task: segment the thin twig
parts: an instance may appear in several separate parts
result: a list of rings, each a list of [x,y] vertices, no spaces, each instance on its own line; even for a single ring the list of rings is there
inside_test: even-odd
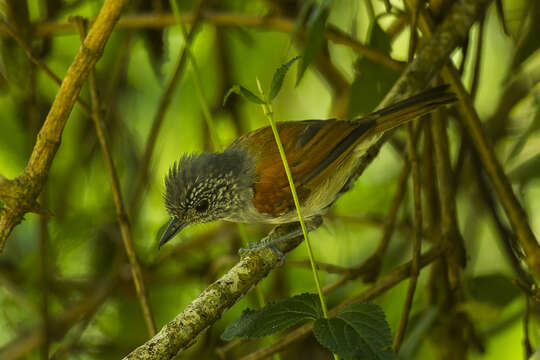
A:
[[[48,66],[39,59],[33,55],[32,49],[21,36],[20,36],[4,21],[0,19],[0,30],[6,33],[14,39],[17,43],[25,52],[27,56],[36,66],[47,74],[57,85],[61,85],[62,81]],[[91,114],[90,106],[83,100],[77,97],[77,102],[85,113],[90,116]]]
[[[264,17],[255,16],[238,13],[230,13],[205,11],[200,18],[206,22],[218,26],[244,26],[271,30],[289,33],[294,30],[295,23],[295,19]],[[334,26],[328,25],[325,35],[328,40],[338,44],[345,45],[353,49],[359,54],[374,62],[394,70],[399,71],[403,70],[405,65],[404,63],[391,58],[385,53],[375,48],[362,44]],[[171,26],[176,23],[175,16],[171,13],[156,13],[154,14],[146,14],[125,16],[119,21],[118,28],[125,29],[160,28]],[[73,31],[73,27],[67,23],[45,22],[35,24],[35,36],[48,36],[59,33]],[[196,12],[191,13],[185,13],[182,18],[183,23],[195,23]]]
[[[393,349],[395,353],[398,353],[406,333],[409,317],[416,288],[419,271],[419,259],[421,255],[422,227],[423,226],[422,213],[420,172],[416,150],[416,137],[414,131],[414,123],[409,123],[407,127],[408,133],[407,151],[410,163],[413,183],[414,221],[413,250],[411,264],[411,273],[407,292],[401,318],[394,336],[393,343]],[[416,24],[418,17],[419,4],[423,2],[419,0],[415,7],[412,8],[413,14],[413,19],[411,23],[411,36],[410,43],[412,44],[409,48],[409,63],[413,60],[414,54],[416,50]],[[425,118],[429,118],[428,114]]]
[[[187,59],[187,54],[186,50],[190,47],[196,33],[198,27],[201,14],[201,1],[199,1],[197,7],[194,11],[195,16],[191,19],[193,24],[185,40],[184,47],[180,52],[173,72],[165,91],[162,95],[145,144],[145,147],[138,169],[135,182],[133,196],[130,203],[130,212],[133,217],[137,217],[140,208],[139,204],[143,194],[148,179],[148,172],[155,145],[174,92],[184,69]],[[174,22],[171,25],[176,23],[173,15],[171,15]]]
[[[347,274],[356,269],[351,268],[320,262],[316,262],[317,269],[333,274]],[[311,264],[310,264],[309,260],[287,260],[286,266],[298,266],[302,267],[311,268]]]
[[[419,259],[421,255],[422,228],[423,224],[422,215],[421,190],[421,184],[419,167],[419,163],[416,151],[416,137],[414,131],[414,122],[407,125],[408,134],[407,151],[410,163],[413,183],[413,192],[414,214],[413,250],[411,264],[411,273],[407,292],[401,318],[394,336],[393,343],[393,349],[395,353],[398,353],[406,333],[409,318],[412,307],[413,300],[419,274]],[[409,62],[412,62],[416,50],[417,26],[418,14],[420,6],[424,0],[418,0],[416,6],[412,7],[409,12],[412,12],[410,45],[409,48]],[[429,115],[424,117],[429,119]],[[420,123],[419,129],[422,127]]]
[[[448,141],[445,126],[446,123],[442,117],[440,111],[436,111],[433,116],[434,120],[430,123],[434,142],[436,161],[436,167],[438,183],[438,192],[440,200],[441,212],[441,233],[443,241],[447,242],[447,246],[449,250],[448,257],[448,275],[452,289],[458,289],[460,280],[461,267],[465,262],[465,255],[463,245],[463,240],[459,231],[458,226],[456,208],[456,201],[452,179],[454,179],[451,170]]]
[[[471,88],[470,95],[473,100],[475,99],[480,81],[480,76],[482,60],[483,48],[484,33],[485,27],[485,15],[479,20],[479,28],[478,32],[477,39],[473,72],[473,76],[471,84]]]
[[[149,336],[153,336],[156,332],[155,324],[153,318],[139,264],[133,243],[133,239],[128,216],[125,209],[121,188],[117,173],[112,156],[107,136],[105,133],[105,126],[102,119],[102,115],[100,103],[94,71],[90,70],[89,83],[92,102],[92,117],[109,176],[111,184],[111,190],[117,215],[117,219],[125,249],[129,260],[132,277],[140,304]],[[80,17],[72,17],[71,20],[75,22],[78,28],[82,42],[86,37],[86,25],[84,20]]]

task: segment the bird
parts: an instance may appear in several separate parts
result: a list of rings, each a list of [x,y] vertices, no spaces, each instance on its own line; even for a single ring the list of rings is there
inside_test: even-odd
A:
[[[186,153],[174,162],[165,176],[164,204],[171,219],[159,242],[159,248],[169,241],[185,227],[194,224],[222,220],[233,222],[250,223],[284,224],[298,221],[298,216],[282,161],[270,125],[249,132],[236,139],[222,152]],[[304,218],[310,231],[322,224],[322,217],[341,195],[351,188],[356,177],[355,172],[370,146],[376,142],[384,133],[444,105],[456,101],[456,97],[446,84],[425,91],[358,119],[350,120],[317,120],[281,121],[276,124],[290,168]],[[284,239],[266,239],[260,246],[271,244]]]

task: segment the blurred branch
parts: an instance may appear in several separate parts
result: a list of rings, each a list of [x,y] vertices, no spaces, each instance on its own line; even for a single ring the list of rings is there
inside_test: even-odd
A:
[[[412,175],[413,185],[414,221],[413,243],[410,278],[401,317],[393,339],[393,349],[395,353],[399,353],[407,328],[415,291],[420,270],[420,265],[419,261],[421,254],[423,219],[421,193],[421,182],[419,164],[417,153],[417,137],[414,130],[414,121],[407,125],[408,134],[407,151]],[[413,61],[416,50],[417,36],[417,28],[418,16],[420,7],[424,4],[423,0],[417,0],[413,7],[409,7],[408,10],[412,18],[410,21],[410,34],[408,59],[409,63]],[[423,124],[418,124],[417,131],[421,130]],[[429,120],[429,115],[422,117]]]
[[[459,289],[461,266],[465,266],[466,256],[463,241],[458,225],[456,209],[456,200],[453,181],[454,178],[451,167],[448,140],[446,130],[446,118],[443,118],[441,111],[438,110],[433,113],[433,120],[430,124],[435,152],[435,167],[437,172],[438,186],[438,193],[440,201],[441,219],[441,230],[442,241],[446,242],[449,250],[447,256],[448,276],[452,290]]]
[[[152,124],[148,137],[145,144],[145,148],[140,162],[135,182],[133,195],[130,205],[130,212],[134,218],[137,216],[140,206],[140,201],[144,191],[148,176],[148,171],[155,146],[163,121],[172,98],[172,96],[187,61],[188,50],[194,38],[201,14],[202,0],[200,0],[195,4],[194,17],[192,21],[193,24],[185,40],[184,46],[180,52],[172,75],[168,83],[165,91],[162,95],[155,115]]]
[[[39,240],[40,272],[41,307],[41,312],[43,332],[43,342],[40,350],[42,359],[48,359],[49,355],[51,338],[50,335],[50,321],[49,298],[49,282],[50,277],[49,270],[49,234],[48,225],[49,221],[47,216],[41,215],[39,221]],[[44,190],[41,195],[41,198],[44,204],[46,204],[46,191]]]
[[[355,270],[355,268],[345,267],[332,264],[317,262],[316,264],[317,268],[328,273],[335,274],[347,274]],[[286,266],[296,266],[308,268],[312,268],[311,267],[309,260],[287,260]]]
[[[392,238],[397,220],[397,216],[407,189],[407,182],[410,174],[411,164],[408,158],[405,158],[402,166],[402,170],[397,182],[396,188],[389,211],[385,218],[384,226],[382,230],[382,236],[374,253],[364,262],[365,272],[363,280],[367,282],[374,282],[377,278],[380,272],[383,258]]]
[[[295,23],[295,19],[253,16],[240,13],[230,13],[208,12],[206,11],[201,14],[201,20],[208,23],[218,26],[244,26],[289,33],[294,30]],[[374,62],[382,65],[394,70],[399,71],[403,70],[406,65],[402,62],[398,61],[391,58],[385,53],[372,47],[362,44],[334,26],[328,25],[326,32],[326,37],[329,41],[347,46]],[[163,13],[161,14],[145,14],[125,16],[120,19],[118,23],[118,28],[125,29],[158,28],[167,27],[177,23],[172,13]],[[68,23],[45,22],[36,24],[34,28],[35,36],[49,36],[59,33],[73,31],[73,26]],[[196,13],[184,13],[181,20],[185,23],[193,23],[196,17]]]
[[[447,62],[452,51],[468,37],[469,29],[473,24],[484,12],[491,0],[465,0],[457,3],[452,7],[444,21],[438,26],[434,34],[426,42],[415,58],[406,69],[378,108],[387,106],[398,100],[418,92],[426,88],[435,76]],[[360,176],[365,169],[376,156],[379,150],[390,134],[388,134],[372,145],[358,166],[356,176]],[[419,23],[424,33],[423,26],[423,11],[419,18]]]
[[[127,0],[107,0],[103,5],[99,14],[91,30],[68,70],[50,110],[40,131],[26,167],[22,174],[13,180],[1,179],[0,184],[0,198],[4,203],[4,207],[0,209],[0,253],[3,249],[6,241],[13,228],[21,221],[25,213],[41,209],[36,200],[47,178],[48,172],[60,143],[62,132],[83,84],[102,53],[107,40]]]
[[[90,70],[89,82],[92,104],[92,117],[111,183],[111,190],[117,215],[117,219],[125,249],[129,260],[132,276],[136,291],[142,310],[149,336],[153,336],[156,332],[156,329],[148,299],[143,280],[140,267],[134,247],[132,234],[128,216],[125,209],[121,188],[117,173],[112,156],[107,136],[105,133],[105,126],[103,121],[101,108],[94,70]],[[78,28],[82,43],[86,37],[86,22],[83,18],[74,16],[69,20],[75,23]]]
[[[492,146],[483,129],[482,125],[471,98],[462,83],[458,72],[453,65],[446,65],[442,71],[443,79],[451,84],[453,89],[456,93],[464,114],[463,121],[468,133],[499,198],[517,236],[526,253],[526,261],[536,275],[540,278],[540,247],[528,223],[527,215],[514,194],[509,180],[506,176],[502,167],[496,156]],[[454,5],[454,11],[459,5],[469,14],[476,14],[477,18],[483,13],[477,12],[478,7],[473,5],[483,3],[487,6],[488,0],[471,1]],[[424,11],[420,16],[420,27],[427,37],[432,33],[432,21]],[[430,42],[438,36],[439,28],[431,37]],[[448,19],[456,21],[451,14]]]
[[[49,331],[51,339],[62,338],[66,332],[83,318],[89,316],[96,311],[103,302],[107,299],[117,282],[119,273],[119,263],[111,270],[111,274],[104,280],[100,279],[98,284],[84,296],[82,301],[76,305],[70,308],[57,317],[50,319],[49,326]],[[16,338],[0,348],[0,358],[7,360],[22,358],[45,341],[45,334],[42,326],[38,326],[23,333]]]
[[[407,125],[408,134],[407,151],[411,169],[413,184],[414,222],[413,243],[410,280],[400,321],[393,340],[393,346],[394,352],[398,353],[406,333],[409,318],[420,269],[419,261],[421,254],[422,233],[423,219],[421,196],[421,184],[419,164],[417,153],[417,137],[414,131],[414,122]],[[410,46],[410,61],[412,60],[415,48]],[[413,33],[415,32],[415,21],[411,25]],[[418,124],[417,130],[420,131],[422,124]],[[416,36],[411,35],[411,40]],[[428,115],[423,118],[429,118]]]
[[[25,40],[13,29],[6,23],[2,20],[0,20],[0,30],[6,33],[14,39],[17,43],[25,52],[28,57],[37,67],[45,72],[54,82],[60,86],[62,84],[62,80],[44,63],[41,60],[34,56],[31,46],[27,44]],[[91,111],[89,105],[83,100],[77,97],[77,102],[81,108],[87,115],[91,115]]]
[[[463,118],[464,124],[476,150],[500,200],[521,245],[524,249],[526,256],[525,260],[537,277],[540,277],[540,247],[530,227],[527,215],[512,190],[511,184],[495,154],[493,147],[486,136],[479,118],[471,99],[460,80],[460,79],[454,67],[446,66],[442,73],[444,79],[451,83],[458,96],[464,116]]]

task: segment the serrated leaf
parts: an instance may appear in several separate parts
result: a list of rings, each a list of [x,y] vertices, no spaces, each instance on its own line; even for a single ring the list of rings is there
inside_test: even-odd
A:
[[[241,317],[236,320],[227,327],[221,336],[222,339],[228,341],[236,337],[257,338],[269,335],[283,330],[301,321],[309,319],[317,319],[322,317],[322,313],[317,295],[313,294],[301,294],[276,303],[270,303],[258,311],[248,309],[244,311]]]
[[[297,56],[277,68],[273,76],[269,93],[268,97],[268,101],[272,101],[277,95],[281,89],[284,79],[290,67],[294,62],[300,58],[300,56]]]
[[[304,45],[303,55],[301,59],[298,71],[296,84],[298,85],[302,78],[306,70],[320,50],[324,42],[324,36],[326,25],[330,12],[331,0],[327,0],[322,2],[319,6],[316,6],[308,20],[306,27],[306,33]]]
[[[223,106],[224,106],[229,96],[233,93],[235,93],[241,96],[247,100],[254,103],[259,104],[265,104],[265,101],[261,99],[256,95],[252,92],[246,88],[240,85],[234,85],[234,86],[230,88],[228,92],[226,94],[223,101]]]
[[[353,118],[371,112],[381,101],[399,77],[399,73],[365,58],[360,58],[356,64],[356,76],[351,86],[349,104],[347,114],[347,118]],[[377,23],[374,23],[371,33],[370,41],[370,45],[378,49],[389,53],[391,50],[391,44],[390,39]]]
[[[384,313],[377,305],[370,303],[358,303],[347,307],[340,312],[337,317],[328,319],[319,319],[315,321],[313,331],[315,336],[320,343],[336,354],[342,359],[349,360],[361,359],[362,360],[392,360],[396,359],[396,355],[392,352],[392,340],[389,327],[386,321]]]

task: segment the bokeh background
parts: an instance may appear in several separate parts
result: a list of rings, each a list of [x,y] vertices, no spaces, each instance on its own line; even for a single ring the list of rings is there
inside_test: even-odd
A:
[[[118,359],[149,338],[122,244],[108,176],[92,119],[76,105],[67,123],[40,202],[52,215],[27,214],[11,235],[0,259],[0,358]],[[132,227],[134,244],[158,330],[238,260],[237,251],[242,243],[236,226],[222,222],[193,226],[158,251],[157,240],[168,218],[162,202],[163,178],[171,163],[184,153],[213,149],[197,90],[193,66],[187,61],[174,85],[148,165],[148,176],[142,184],[137,183],[146,142],[185,43],[167,1],[133,1],[123,14],[127,19],[156,18],[154,28],[135,21],[131,27],[116,27],[95,70],[105,127]],[[540,8],[536,0],[504,0],[490,5],[482,22],[472,28],[467,45],[453,53],[452,60],[462,72],[463,83],[474,93],[474,103],[536,235],[540,234],[540,167],[539,54]],[[512,280],[518,278],[501,243],[501,235],[515,239],[499,203],[487,207],[482,192],[493,193],[487,182],[479,183],[473,160],[467,154],[457,113],[450,111],[448,127],[459,227],[467,248],[468,264],[462,273],[465,299],[455,311],[466,315],[471,323],[460,328],[471,338],[469,359],[525,359],[525,328],[534,348],[538,334],[535,310]],[[276,67],[304,51],[305,41],[290,29],[279,29],[262,21],[251,27],[245,19],[285,19],[302,30],[301,13],[319,7],[319,2],[285,0],[203,1],[203,13],[235,15],[225,27],[205,18],[198,22],[190,49],[198,65],[203,91],[221,144],[228,144],[239,134],[268,124],[260,107],[233,95],[223,107],[223,96],[232,85],[241,84],[256,92],[256,78],[267,89]],[[276,120],[346,118],[372,111],[400,74],[359,54],[352,46],[325,41],[298,85],[296,65],[292,67],[273,106]],[[352,189],[337,202],[322,227],[311,235],[317,261],[347,267],[358,267],[374,252],[385,230],[405,155],[406,131],[399,129]],[[13,179],[23,171],[39,130],[59,87],[30,61],[15,40],[2,32],[0,92],[0,175]],[[99,0],[2,1],[2,16],[32,47],[34,55],[62,78],[79,48],[81,38],[67,20],[71,14],[94,19],[103,3]],[[411,32],[402,1],[391,1],[391,12],[381,0],[336,0],[331,4],[327,26],[341,30],[348,38],[378,49],[383,55],[406,63]],[[443,358],[445,313],[433,298],[434,271],[432,265],[422,271],[411,314],[412,318],[402,351],[403,358],[420,359]],[[269,344],[271,340],[249,342],[228,348],[218,335],[247,307],[259,307],[253,291],[224,315],[179,359],[234,359]],[[260,286],[267,302],[314,290],[311,272],[305,264],[306,250],[303,244],[287,256],[287,263],[267,277]],[[412,235],[412,183],[409,179],[388,250],[381,259],[383,275],[399,264],[410,260]],[[399,321],[408,284],[404,282],[373,300],[383,308],[393,333]],[[309,338],[289,346],[281,358],[330,358],[326,351]],[[370,284],[357,278],[327,295],[330,306],[364,291]],[[246,226],[250,241],[262,238],[269,227]],[[428,1],[442,19],[453,1]],[[194,1],[179,1],[182,14],[193,15]],[[341,275],[320,271],[324,285]],[[425,248],[429,247],[432,231],[425,229]],[[90,103],[87,85],[79,96]],[[492,214],[497,216],[505,233],[497,225]],[[531,317],[524,327],[526,313]]]

